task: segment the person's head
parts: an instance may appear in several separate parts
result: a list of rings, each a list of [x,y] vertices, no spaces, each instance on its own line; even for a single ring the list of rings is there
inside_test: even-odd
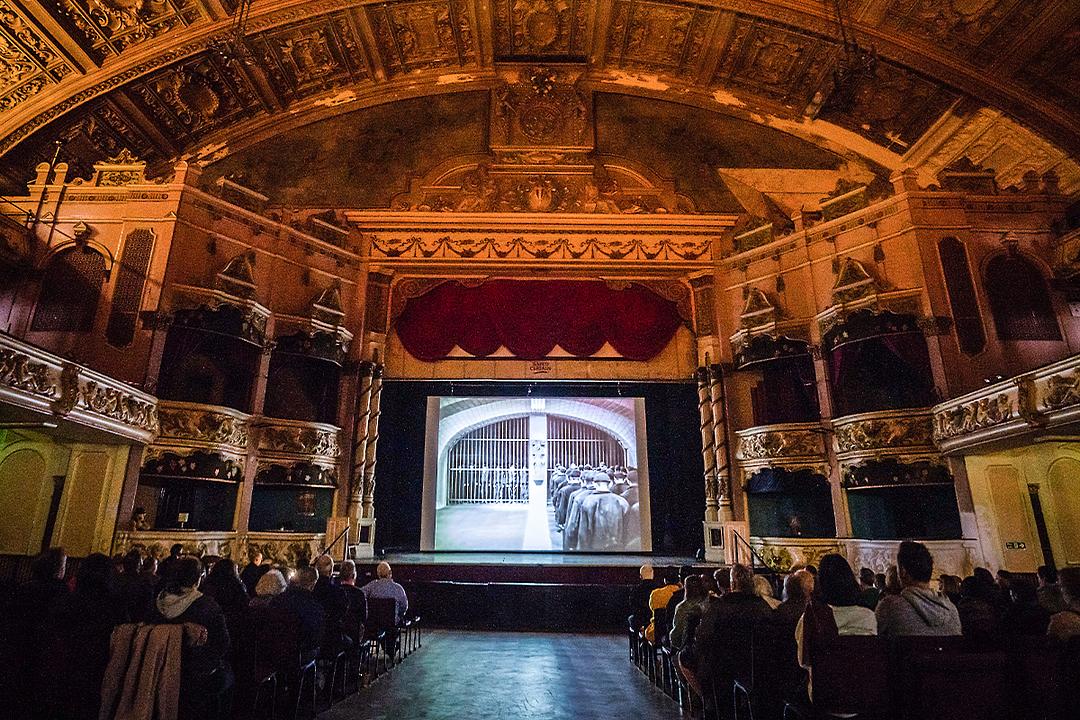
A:
[[[813,592],[815,581],[815,577],[803,569],[790,574],[785,578],[784,585],[784,599],[797,605],[806,605]]]
[[[315,566],[319,575],[328,578],[332,576],[334,563],[333,558],[328,555],[320,555],[315,562]]]
[[[280,570],[273,568],[262,575],[256,584],[255,593],[258,596],[275,596],[280,594],[285,591],[287,584],[285,577]]]
[[[133,576],[139,573],[142,563],[142,556],[140,551],[136,548],[132,548],[124,557],[123,564],[124,575]]]
[[[731,572],[730,568],[724,567],[716,570],[713,576],[717,586],[718,593],[723,594],[729,592],[731,589]]]
[[[1012,578],[1012,573],[1004,569],[999,569],[996,575],[996,581],[999,588],[1005,593],[1009,592]]]
[[[715,577],[711,573],[706,573],[701,575],[703,587],[707,595],[710,594],[718,594],[719,592]]]
[[[853,572],[846,559],[838,554],[831,553],[822,557],[819,572],[815,580],[815,591],[821,601],[829,605],[838,606],[852,606],[858,604],[860,591]]]
[[[61,547],[53,547],[44,551],[36,557],[31,566],[31,576],[34,581],[40,583],[55,580],[62,580],[66,574],[66,566],[67,558],[65,550]]]
[[[315,568],[308,566],[302,566],[295,571],[291,578],[290,583],[294,586],[307,591],[313,590],[318,580],[318,574]]]
[[[680,566],[679,573],[679,579],[680,583],[684,582],[689,577],[696,574],[693,567],[688,565]]]
[[[1059,575],[1059,582],[1064,599],[1073,606],[1080,605],[1080,566],[1070,566],[1060,570]]]
[[[253,550],[249,555],[249,563],[258,566],[262,564],[264,559],[263,554],[260,550]]]
[[[182,552],[183,548],[182,544],[176,543],[171,546],[170,551],[170,555],[175,558],[180,556]]]
[[[881,592],[884,592],[886,588],[886,577],[885,573],[876,573],[874,579],[874,587]]]
[[[859,572],[859,581],[863,588],[870,588],[874,586],[875,574],[873,570],[864,566]]]
[[[1015,575],[1010,580],[1009,590],[1012,601],[1019,605],[1033,605],[1037,604],[1037,596],[1035,582],[1023,576]]]
[[[112,560],[106,555],[99,553],[93,553],[79,563],[76,578],[76,592],[99,592],[108,591],[113,580],[114,568]]]
[[[1058,583],[1058,573],[1056,568],[1051,565],[1042,565],[1037,570],[1038,584],[1041,587]]]
[[[203,578],[204,568],[199,558],[192,556],[182,556],[169,566],[164,582],[164,592],[171,594],[182,594],[193,588],[197,588]]]
[[[376,574],[378,579],[392,579],[392,573],[391,566],[386,562],[379,562],[376,568]]]
[[[141,573],[145,575],[156,575],[158,570],[158,560],[152,555],[148,555],[143,560],[141,568]]]
[[[938,579],[939,587],[939,591],[947,595],[958,595],[960,591],[960,578],[957,576],[949,574],[941,574]]]
[[[754,593],[760,597],[765,598],[772,598],[774,595],[774,590],[772,585],[769,580],[762,575],[753,575],[753,583]]]
[[[235,579],[239,577],[237,564],[232,560],[227,558],[222,558],[215,563],[208,575],[208,579],[212,579],[216,581],[223,581]]]
[[[753,571],[747,566],[740,563],[736,563],[731,566],[730,573],[730,587],[732,592],[739,592],[753,594],[754,590]]]
[[[992,573],[987,568],[981,567],[975,567],[972,577],[977,581],[989,585],[995,585],[995,579]]]
[[[346,585],[354,585],[356,580],[357,574],[355,563],[352,559],[346,559],[340,566],[339,575],[338,579],[341,584]]]
[[[900,581],[903,587],[916,586],[926,586],[930,581],[933,571],[933,558],[926,546],[914,541],[902,541],[897,552],[897,564]]]
[[[648,564],[644,564],[639,569],[639,576],[641,580],[645,581],[649,581],[653,580],[655,576],[655,572],[653,567]]]
[[[708,596],[700,575],[694,575],[686,578],[684,582],[685,592],[685,600],[689,602],[699,602],[703,600]]]
[[[886,569],[885,578],[885,587],[884,592],[888,594],[899,594],[903,588],[900,579],[898,567],[895,565],[891,565]]]

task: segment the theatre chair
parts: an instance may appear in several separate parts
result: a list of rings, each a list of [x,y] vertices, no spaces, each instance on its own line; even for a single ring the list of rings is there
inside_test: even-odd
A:
[[[875,636],[844,636],[836,638],[815,652],[811,672],[813,699],[809,705],[792,702],[785,703],[784,719],[821,719],[844,715],[867,719],[883,720],[891,717],[889,711],[891,704],[887,645],[883,639]]]
[[[266,717],[260,714],[260,699],[263,699],[264,690],[269,690],[269,718],[274,719],[278,681],[275,668],[265,652],[260,650],[259,643],[251,617],[246,615],[237,617],[229,626],[231,635],[234,669],[235,673],[238,699],[250,699],[251,718]]]
[[[1008,675],[1008,655],[1004,652],[984,652],[966,653],[946,650],[906,651],[903,657],[897,704],[902,720],[920,720],[931,717],[937,720],[1009,720],[1011,713],[1011,697],[1020,690]]]
[[[781,717],[786,701],[793,699],[805,676],[803,669],[797,664],[795,639],[787,627],[770,624],[760,624],[753,629],[751,645],[751,663],[749,675],[735,678],[734,687],[734,707],[736,720],[776,720]]]
[[[312,717],[318,714],[317,701],[316,662],[314,657],[306,658],[301,651],[299,619],[291,612],[277,608],[256,608],[251,611],[256,640],[265,653],[265,658],[273,665],[279,685],[289,694],[295,693],[292,716],[293,720],[298,717],[308,691],[310,694],[310,709]]]
[[[390,665],[396,664],[400,658],[401,642],[401,635],[405,624],[398,622],[396,604],[392,599],[368,598],[368,626],[377,633],[383,633],[383,650]]]

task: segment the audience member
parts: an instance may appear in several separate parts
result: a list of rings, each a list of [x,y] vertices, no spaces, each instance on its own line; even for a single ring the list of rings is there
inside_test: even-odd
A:
[[[367,597],[361,589],[356,586],[357,574],[355,563],[352,559],[347,559],[341,565],[338,579],[339,585],[344,593],[348,603],[348,621],[345,629],[354,645],[362,640],[363,627],[367,621],[368,610]]]
[[[672,648],[678,650],[684,647],[688,639],[692,638],[708,597],[705,591],[701,576],[694,575],[687,578],[684,583],[684,599],[676,606],[672,615],[672,629],[669,636],[670,643]]]
[[[1066,605],[1065,609],[1052,616],[1047,629],[1047,635],[1056,641],[1067,642],[1072,638],[1080,636],[1080,567],[1071,566],[1062,569],[1059,573],[1060,588]]]
[[[639,581],[631,592],[629,599],[629,604],[631,611],[629,618],[630,625],[637,630],[645,628],[651,620],[651,610],[649,602],[650,595],[658,586],[654,578],[654,568],[647,564],[641,566],[639,570]]]
[[[878,622],[873,611],[860,604],[861,592],[850,565],[841,555],[831,553],[822,557],[820,571],[814,581],[814,593],[796,627],[795,634],[798,651],[799,663],[805,667],[810,665],[813,648],[831,637],[851,635],[876,635],[878,631]]]
[[[762,575],[755,575],[753,579],[754,592],[766,602],[770,609],[775,610],[782,602],[774,597],[774,590],[772,584],[767,578]]]
[[[396,613],[395,622],[400,622],[408,610],[408,600],[404,588],[392,579],[392,571],[390,565],[385,562],[381,562],[377,565],[376,572],[377,578],[364,586],[362,590],[369,601],[373,598],[386,599],[394,599],[396,607]]]
[[[798,623],[802,616],[814,590],[815,582],[815,577],[804,569],[787,575],[784,582],[784,601],[774,610],[774,619],[784,627],[790,630],[789,637],[793,637]]]
[[[269,564],[263,564],[263,554],[260,550],[255,550],[250,553],[248,564],[246,564],[240,574],[240,578],[244,585],[249,596],[255,596],[257,583],[262,576],[271,569]]]
[[[288,583],[281,571],[275,568],[271,568],[265,573],[260,578],[256,586],[255,596],[250,599],[249,606],[254,608],[270,606],[272,599],[286,591]]]
[[[148,618],[151,623],[192,624],[205,628],[205,643],[185,647],[181,667],[181,717],[194,719],[208,717],[216,699],[232,685],[232,673],[227,657],[230,646],[230,637],[222,609],[214,599],[199,590],[204,574],[203,566],[198,558],[191,556],[178,556],[168,567],[168,574],[163,578],[162,589],[158,594]]]
[[[874,586],[879,592],[879,599],[885,593],[886,587],[886,573],[876,573],[874,577]]]
[[[929,587],[933,569],[933,558],[926,546],[917,542],[905,541],[900,544],[897,556],[898,575],[903,589],[898,595],[890,595],[881,599],[876,611],[878,631],[882,636],[899,636],[922,635],[941,636],[961,634],[961,624],[957,609],[947,597]]]
[[[959,604],[960,596],[960,587],[961,579],[959,576],[948,574],[941,574],[938,579],[938,591],[947,597],[955,605]]]
[[[143,562],[140,550],[133,548],[124,556],[123,571],[116,579],[116,588],[123,606],[126,622],[139,622],[143,620],[149,610],[155,594],[155,588],[147,580],[141,571]]]
[[[962,633],[965,637],[975,640],[986,642],[993,640],[997,636],[999,625],[999,618],[992,600],[993,593],[988,593],[984,584],[974,575],[963,580],[960,585],[960,600],[957,606],[958,614],[961,624]]]
[[[879,632],[875,612],[860,604],[861,593],[850,564],[839,554],[827,554],[821,560],[820,571],[815,580],[814,595],[795,629],[798,663],[809,670],[812,666],[814,654],[833,637],[854,635],[875,635]],[[808,690],[812,699],[812,676]]]
[[[78,569],[74,592],[63,596],[56,605],[41,647],[43,661],[38,670],[49,687],[38,697],[64,709],[51,717],[78,718],[96,718],[101,684],[108,661],[110,637],[115,626],[126,621],[124,607],[114,590],[114,563],[106,555],[95,553],[82,560]]]
[[[882,594],[875,585],[876,574],[870,568],[862,567],[859,573],[860,603],[863,606],[871,610],[875,609]]]
[[[1052,614],[1065,610],[1067,606],[1058,582],[1058,573],[1055,567],[1050,565],[1043,565],[1038,568],[1037,573],[1038,582],[1037,595],[1039,604]]]
[[[216,562],[200,587],[201,592],[213,598],[226,615],[243,611],[247,608],[249,598],[245,587],[239,576],[238,569],[235,562],[229,559],[225,558]]]
[[[290,611],[297,617],[299,624],[298,648],[303,662],[307,662],[315,658],[319,651],[319,645],[324,634],[325,619],[322,607],[315,599],[313,591],[318,579],[318,575],[314,567],[301,567],[294,572],[285,591],[275,597],[269,602],[269,606]]]
[[[157,587],[160,582],[160,577],[158,574],[158,560],[152,555],[147,555],[143,560],[140,571],[140,574],[144,579],[148,585],[155,589],[155,596]]]
[[[886,569],[885,578],[885,585],[881,596],[890,595],[899,595],[902,590],[902,586],[899,575],[898,569],[896,565],[891,565]]]
[[[716,570],[713,575],[717,588],[718,595],[721,596],[731,590],[730,568],[724,567]]]
[[[159,563],[158,570],[159,577],[163,580],[169,576],[170,567],[182,556],[183,546],[179,543],[174,543],[170,549],[170,554]]]
[[[324,654],[330,656],[334,655],[351,642],[346,630],[349,602],[344,590],[334,582],[332,577],[334,564],[333,558],[324,554],[316,559],[315,566],[319,576],[313,591],[314,598],[322,607],[325,615],[324,636],[321,647]]]
[[[670,599],[678,592],[679,587],[676,581],[670,578],[665,578],[657,589],[651,592],[649,598],[649,606],[651,614],[651,618],[645,632],[647,640],[657,643],[662,642],[665,637],[670,626],[670,619],[667,615],[667,609]]]
[[[1016,635],[1045,635],[1052,614],[1039,604],[1034,582],[1028,578],[1020,575],[1014,575],[1009,578],[1010,602],[1002,618],[1000,627],[1004,633]]]

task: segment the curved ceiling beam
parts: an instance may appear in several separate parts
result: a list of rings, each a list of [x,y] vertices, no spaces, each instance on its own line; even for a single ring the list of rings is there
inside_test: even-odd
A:
[[[255,81],[265,115],[281,119],[307,113],[306,107],[337,104],[342,112],[353,107],[350,92],[358,99],[420,94],[423,86],[430,92],[445,90],[439,82],[465,85],[491,75],[496,55],[492,39],[494,33],[491,6],[482,0],[460,0],[462,17],[473,27],[474,50],[467,61],[418,73],[405,66],[390,80],[366,13],[375,4],[346,0],[272,0],[256,3],[248,28],[249,36],[346,11],[357,13],[351,21],[358,27],[359,44],[351,50],[364,56],[366,78],[302,102],[274,97],[261,68]],[[793,0],[722,0],[693,6],[709,11],[713,17],[703,35],[703,58],[690,77],[676,69],[679,80],[667,82],[663,71],[653,74],[677,94],[712,97],[716,105],[745,110],[748,116],[759,116],[769,123],[784,120],[792,130],[815,131],[801,117],[801,108],[784,108],[746,83],[729,87],[715,78],[720,53],[738,29],[737,20],[761,21],[791,32],[804,33],[810,42],[818,43],[826,70],[836,54],[835,25],[827,5]],[[1009,78],[995,65],[985,70],[921,37],[874,25],[874,14],[887,4],[881,0],[864,0],[855,28],[863,44],[872,43],[881,56],[933,79],[939,86],[954,88],[1015,115],[1074,149],[1080,141],[1080,116]],[[49,123],[70,113],[88,102],[128,86],[166,66],[202,53],[229,31],[230,19],[205,20],[127,49],[84,75],[74,74],[0,115],[0,154],[8,150]],[[623,58],[608,57],[614,0],[600,0],[589,17],[590,39],[585,45],[593,77],[627,87],[634,74],[649,70],[627,66]],[[1055,19],[1068,21],[1080,11],[1077,3],[1052,3]],[[160,137],[164,150],[189,151],[191,146],[175,148]]]

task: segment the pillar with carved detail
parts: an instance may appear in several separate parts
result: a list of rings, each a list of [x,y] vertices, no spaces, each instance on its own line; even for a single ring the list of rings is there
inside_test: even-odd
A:
[[[349,493],[349,517],[355,520],[361,517],[365,461],[367,450],[367,435],[369,423],[371,395],[374,364],[369,361],[363,361],[359,368],[359,383],[356,407],[357,411],[353,433],[353,448],[350,480],[348,485]]]
[[[369,414],[367,431],[363,486],[362,507],[362,518],[374,518],[374,509],[373,502],[375,478],[376,455],[377,447],[383,371],[383,365],[374,365],[372,373],[372,381],[370,393]]]
[[[709,368],[709,380],[710,402],[712,417],[713,441],[715,464],[715,481],[719,520],[734,520],[731,490],[730,467],[729,459],[723,369],[720,364],[711,364]]]
[[[718,505],[716,475],[716,460],[714,446],[714,435],[709,372],[706,367],[698,367],[696,374],[698,389],[698,400],[704,469],[705,495],[705,521],[714,522],[718,519]]]

